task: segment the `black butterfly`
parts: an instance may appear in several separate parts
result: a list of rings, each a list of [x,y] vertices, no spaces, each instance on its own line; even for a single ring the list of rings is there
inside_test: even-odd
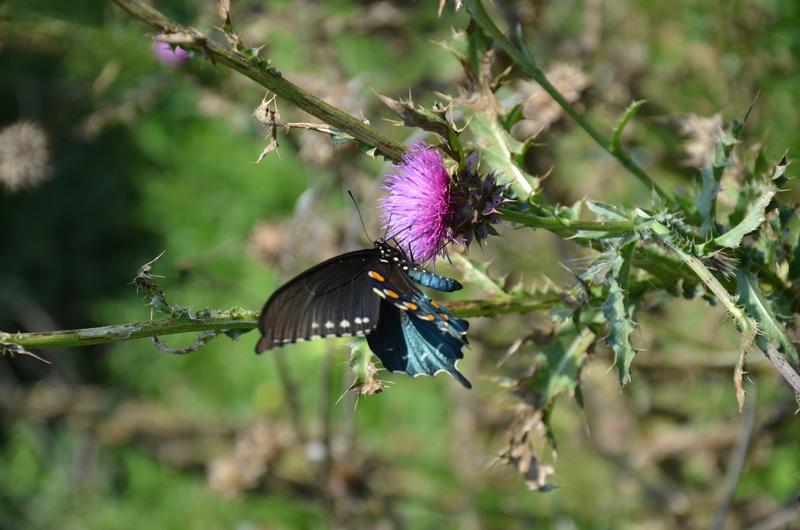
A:
[[[257,353],[282,345],[325,337],[366,336],[370,348],[389,371],[401,371],[411,375],[434,375],[440,371],[447,371],[468,389],[472,385],[455,367],[456,360],[463,358],[462,348],[467,342],[468,322],[455,317],[443,306],[431,299],[417,287],[415,283],[442,291],[454,291],[462,288],[460,282],[420,269],[401,250],[378,238],[373,248],[346,253],[323,262],[300,274],[274,292],[262,309],[258,326],[262,336],[256,347]]]

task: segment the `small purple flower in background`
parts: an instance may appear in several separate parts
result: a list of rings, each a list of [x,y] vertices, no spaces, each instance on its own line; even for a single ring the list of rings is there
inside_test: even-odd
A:
[[[154,54],[159,62],[164,65],[174,67],[180,66],[182,64],[189,58],[189,52],[177,46],[174,47],[168,43],[162,42],[155,42],[153,45]]]
[[[507,186],[498,183],[494,174],[483,176],[479,175],[477,154],[470,156],[463,170],[451,177],[448,173],[442,157],[437,150],[425,144],[416,144],[386,179],[385,189],[390,193],[381,200],[382,220],[389,237],[394,237],[411,258],[420,263],[433,259],[438,254],[444,254],[445,247],[451,243],[462,243],[468,246],[474,239],[480,243],[491,234],[498,234],[491,225],[499,221],[499,215],[496,208],[506,201],[504,196]]]

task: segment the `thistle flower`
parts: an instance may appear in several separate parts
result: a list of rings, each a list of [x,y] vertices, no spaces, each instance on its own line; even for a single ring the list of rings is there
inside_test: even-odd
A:
[[[481,178],[478,172],[477,155],[471,156],[463,170],[452,176],[448,174],[442,156],[433,148],[425,144],[416,144],[388,177],[384,187],[390,193],[381,200],[382,220],[389,236],[395,238],[403,249],[416,261],[421,263],[434,258],[438,254],[443,254],[446,246],[451,243],[462,243],[468,245],[474,240],[480,242],[490,234],[498,233],[490,225],[500,220],[496,208],[506,200],[502,197],[507,187],[497,183],[494,174]]]
[[[492,225],[500,221],[500,215],[497,209],[501,204],[509,202],[505,195],[508,185],[500,184],[494,172],[481,176],[478,171],[478,156],[473,153],[467,161],[465,167],[453,180],[453,185],[451,191],[451,203],[453,211],[451,221],[451,229],[455,237],[459,238],[462,243],[468,246],[474,239],[480,244],[490,235],[499,235]]]
[[[405,155],[402,162],[395,166],[395,172],[387,177],[384,188],[390,193],[381,200],[383,223],[390,237],[394,237],[413,259],[422,262],[432,259],[447,244],[454,241],[449,229],[449,223],[452,213],[450,202],[449,176],[442,157],[436,150],[425,144],[421,143],[415,145],[409,153]]]

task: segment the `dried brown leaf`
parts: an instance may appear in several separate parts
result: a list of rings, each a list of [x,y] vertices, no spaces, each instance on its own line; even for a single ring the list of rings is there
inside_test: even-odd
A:
[[[688,114],[678,117],[678,126],[682,135],[686,137],[683,147],[687,157],[685,164],[692,167],[702,167],[714,161],[716,146],[724,135],[723,122],[720,113],[709,117],[700,116],[696,114]]]
[[[554,468],[550,465],[542,462],[541,457],[547,442],[548,427],[544,422],[544,412],[526,404],[520,404],[515,419],[509,431],[507,446],[501,451],[496,460],[514,466],[524,479],[528,488],[535,491],[548,491],[555,486],[547,482],[547,478],[554,474]]]
[[[228,24],[230,20],[230,0],[218,0],[218,10],[220,18]]]

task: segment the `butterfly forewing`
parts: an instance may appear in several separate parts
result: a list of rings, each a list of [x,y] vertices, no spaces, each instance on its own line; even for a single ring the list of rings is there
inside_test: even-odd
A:
[[[259,319],[259,326],[262,336],[256,348],[259,353],[270,348],[299,341],[331,336],[347,336],[367,334],[374,329],[378,321],[380,299],[373,293],[367,272],[378,262],[378,252],[374,249],[367,249],[341,255],[326,261],[302,273],[277,290],[266,303]]]

